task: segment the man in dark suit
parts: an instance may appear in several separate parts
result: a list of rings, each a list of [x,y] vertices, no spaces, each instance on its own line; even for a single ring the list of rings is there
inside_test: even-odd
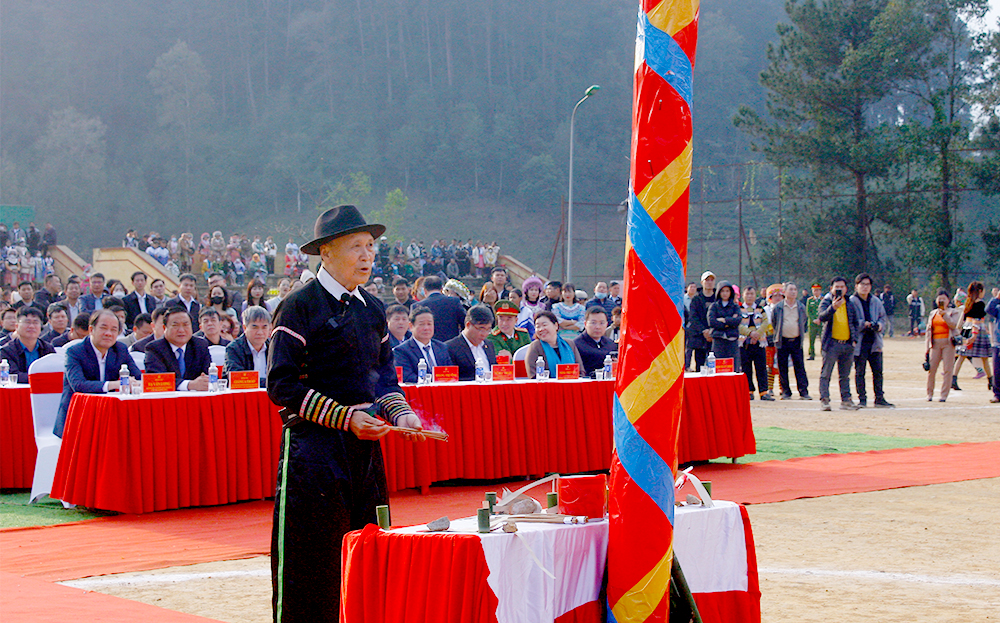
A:
[[[134,290],[123,298],[123,306],[126,311],[126,326],[133,326],[136,317],[143,313],[150,314],[157,307],[157,303],[154,297],[145,291],[147,277],[145,273],[141,271],[137,271],[132,274],[131,279]]]
[[[200,305],[196,297],[196,277],[188,272],[179,276],[179,292],[177,297],[167,300],[163,306],[168,307],[178,305],[182,307],[187,311],[190,318],[193,331],[198,331],[200,327],[199,322]]]
[[[90,315],[81,313],[73,320],[69,331],[62,335],[52,339],[50,344],[54,347],[61,347],[72,341],[85,338],[89,335],[90,327],[89,323]]]
[[[459,298],[446,296],[442,293],[443,283],[439,277],[431,275],[425,278],[423,287],[428,296],[418,303],[430,309],[434,317],[435,330],[434,339],[445,342],[459,335],[465,324],[466,314]]]
[[[49,305],[47,309],[47,315],[49,323],[49,330],[44,333],[40,336],[41,340],[51,343],[56,338],[66,334],[68,330],[69,320],[68,311],[65,305],[60,302],[56,302]]]
[[[74,393],[100,394],[119,390],[120,369],[122,365],[127,365],[131,378],[141,378],[141,372],[134,362],[125,345],[117,341],[120,329],[120,319],[109,310],[100,310],[90,317],[90,336],[66,350],[66,369],[63,380],[63,392],[53,431],[58,438],[62,436],[69,405]]]
[[[395,364],[402,368],[403,382],[415,384],[418,380],[418,366],[421,359],[426,361],[428,374],[432,373],[434,366],[448,366],[453,365],[452,359],[446,344],[433,338],[434,332],[434,316],[430,309],[417,303],[412,309],[410,316],[410,320],[412,327],[412,336],[393,349]]]
[[[219,312],[214,308],[203,308],[199,313],[199,324],[201,329],[195,333],[195,337],[201,337],[207,340],[210,345],[219,345],[225,347],[231,343],[231,340],[224,338],[221,332],[222,327]]]
[[[19,384],[28,384],[28,369],[33,362],[44,356],[55,352],[54,347],[39,339],[43,323],[43,315],[41,310],[31,305],[24,305],[17,312],[17,327],[11,338],[0,350],[0,360],[6,359],[9,365],[10,376]]]
[[[271,331],[271,316],[266,308],[259,306],[249,306],[243,314],[243,319],[244,332],[240,337],[226,346],[224,370],[225,375],[233,371],[246,371],[255,370],[259,372],[260,386],[266,388],[267,356],[269,338]]]
[[[54,274],[45,275],[43,289],[34,294],[34,301],[37,307],[47,310],[51,304],[59,301],[64,298],[61,294],[62,286],[61,281],[59,276]]]
[[[161,318],[164,331],[164,337],[149,343],[146,348],[145,368],[147,373],[174,373],[177,389],[181,391],[205,391],[209,389],[208,372],[211,361],[207,340],[193,336],[190,318],[184,308],[180,305],[167,307]]]
[[[474,381],[477,362],[487,370],[496,363],[496,355],[494,347],[486,338],[492,330],[493,314],[489,307],[481,304],[473,307],[467,312],[465,319],[465,328],[458,336],[446,342],[453,364],[459,367],[459,381]]]
[[[151,325],[152,333],[135,341],[129,348],[130,351],[137,352],[145,352],[146,348],[152,341],[163,338],[164,329],[162,321],[162,317],[167,307],[162,306],[155,309],[151,315],[152,320]]]

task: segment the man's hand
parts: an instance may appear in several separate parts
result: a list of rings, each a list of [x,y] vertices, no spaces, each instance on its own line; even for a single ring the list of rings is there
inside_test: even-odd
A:
[[[187,386],[189,391],[209,391],[209,376],[203,373],[196,379],[189,381]]]
[[[359,439],[366,440],[377,440],[385,435],[390,431],[389,426],[386,422],[367,413],[361,410],[372,405],[369,403],[364,405],[355,405],[349,424],[350,431],[356,435]]]
[[[410,428],[419,430],[423,430],[422,424],[418,416],[412,412],[399,417],[397,421],[397,426],[406,428]],[[404,433],[404,438],[415,441],[423,441],[427,438],[424,435],[411,433]]]
[[[838,309],[843,305],[845,300],[847,300],[843,297],[837,298],[835,297],[832,302],[832,306],[834,309]]]
[[[702,331],[703,335],[706,339],[711,340],[711,336],[712,330],[710,329],[706,329]]]
[[[496,353],[497,357],[505,356],[513,358],[512,357],[512,353],[505,349],[503,349]]]
[[[822,324],[818,318],[813,320],[812,319],[813,324],[820,325]]]

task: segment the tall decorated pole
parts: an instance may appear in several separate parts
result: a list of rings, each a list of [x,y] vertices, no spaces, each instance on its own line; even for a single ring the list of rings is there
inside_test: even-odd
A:
[[[610,621],[624,622],[667,621],[668,615],[674,512],[674,474],[677,468],[677,445],[682,395],[684,342],[682,301],[687,248],[689,189],[692,164],[692,71],[695,57],[699,0],[641,0],[636,40],[629,204],[625,264],[625,300],[622,317],[622,338],[613,411],[615,445],[611,473],[608,604]]]

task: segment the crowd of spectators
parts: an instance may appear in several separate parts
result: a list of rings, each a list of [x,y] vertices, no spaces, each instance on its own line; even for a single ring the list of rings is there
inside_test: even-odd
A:
[[[854,278],[852,293],[847,278],[835,276],[827,286],[817,282],[811,284],[811,295],[803,301],[795,282],[773,284],[760,294],[750,285],[742,290],[706,271],[699,282],[689,282],[684,296],[685,370],[700,371],[711,353],[717,359],[732,359],[734,371],[746,374],[751,399],[775,400],[775,378],[778,378],[780,400],[792,399],[792,379],[800,399],[812,400],[804,361],[815,359],[815,343],[819,339],[822,363],[819,379],[819,398],[822,410],[831,411],[830,381],[837,368],[841,410],[854,410],[868,406],[867,372],[871,371],[873,400],[870,405],[880,409],[895,407],[885,398],[883,364],[884,336],[892,336],[896,302],[891,286],[886,283],[878,293],[869,274],[863,272]],[[959,288],[954,296],[942,289],[936,294],[934,310],[926,318],[924,302],[916,289],[906,297],[910,324],[908,335],[926,339],[927,401],[933,400],[937,370],[941,366],[943,381],[938,400],[945,403],[951,390],[958,390],[957,375],[965,359],[977,368],[975,379],[986,378],[991,402],[1000,402],[1000,392],[995,381],[1000,373],[1000,288],[994,288],[987,303],[983,282],[973,281],[966,290]],[[857,403],[853,400],[850,380],[852,369]]]
[[[0,285],[11,288],[24,281],[41,283],[45,277],[53,272],[53,260],[48,250],[58,244],[56,231],[51,223],[46,224],[44,230],[39,230],[32,221],[25,230],[18,221],[14,221],[9,229],[6,223],[0,222]]]

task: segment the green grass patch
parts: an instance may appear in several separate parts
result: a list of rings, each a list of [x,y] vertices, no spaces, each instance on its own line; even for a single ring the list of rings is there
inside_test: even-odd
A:
[[[793,430],[776,427],[754,428],[757,448],[757,454],[739,458],[739,462],[755,462],[815,456],[826,454],[839,454],[901,448],[909,448],[938,445],[955,442],[951,441],[879,436],[856,433]]]
[[[0,494],[0,529],[7,528],[33,526],[43,526],[80,521],[118,514],[111,511],[102,511],[82,508],[64,509],[60,501],[54,500],[46,496],[34,504],[28,505],[30,493],[26,491],[5,491]]]

